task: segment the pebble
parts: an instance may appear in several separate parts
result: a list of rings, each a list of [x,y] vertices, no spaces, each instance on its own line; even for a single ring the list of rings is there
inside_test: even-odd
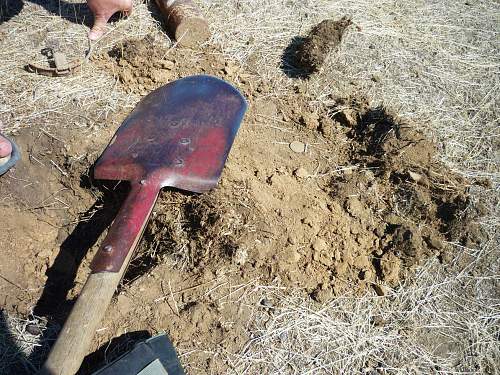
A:
[[[321,239],[322,238],[317,238],[312,245],[313,249],[316,251],[320,252],[326,249],[328,246],[325,240]]]
[[[299,153],[304,153],[306,150],[306,144],[300,141],[294,141],[289,144],[290,149],[294,152]]]
[[[41,334],[42,333],[42,329],[35,324],[28,324],[26,327],[26,331],[31,334],[37,336]]]
[[[167,69],[169,70],[173,69],[175,64],[174,63],[173,61],[165,60],[161,62],[161,66],[163,69]]]
[[[388,292],[388,288],[385,286],[380,284],[376,284],[373,286],[375,291],[378,296],[385,296]]]
[[[294,171],[294,175],[299,178],[305,178],[309,177],[309,172],[304,168],[303,167],[299,167]]]

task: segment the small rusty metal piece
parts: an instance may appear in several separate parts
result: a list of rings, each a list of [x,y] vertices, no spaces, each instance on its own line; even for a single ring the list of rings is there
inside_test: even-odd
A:
[[[61,52],[54,52],[52,48],[46,48],[41,51],[49,60],[49,66],[42,66],[38,64],[34,63],[29,63],[26,67],[27,71],[43,75],[50,76],[65,76],[70,74],[76,71],[81,65],[83,60],[77,60],[70,62],[68,62],[66,55]]]

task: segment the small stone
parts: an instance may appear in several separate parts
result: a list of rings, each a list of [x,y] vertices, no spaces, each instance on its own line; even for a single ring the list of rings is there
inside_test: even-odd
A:
[[[357,112],[353,109],[348,108],[350,109],[345,109],[342,113],[345,120],[346,125],[352,127],[356,125],[357,123]]]
[[[28,324],[26,327],[26,331],[32,335],[39,336],[42,332],[41,328],[39,327],[35,324]]]
[[[321,239],[323,238],[318,238],[313,242],[312,246],[315,251],[320,252],[325,250],[326,248],[327,250],[328,245],[325,240]]]
[[[299,262],[301,258],[301,254],[295,249],[289,249],[288,254],[288,258],[287,260],[291,263],[297,263]]]
[[[134,78],[134,77],[130,71],[128,70],[124,70],[124,71],[120,73],[120,81],[123,83],[129,83],[133,82]]]
[[[432,235],[425,239],[427,244],[431,247],[437,250],[439,250],[443,249],[443,244],[440,239],[436,236],[434,235]]]
[[[321,285],[323,286],[317,288],[312,294],[312,298],[318,302],[320,303],[324,303],[329,301],[330,300],[334,297],[334,292],[332,288],[324,285]]]
[[[360,269],[363,270],[368,270],[370,267],[370,263],[369,258],[365,255],[358,255],[354,260],[354,265]]]
[[[288,242],[293,245],[294,245],[298,243],[298,238],[296,234],[295,233],[291,233],[288,237]]]
[[[359,218],[363,217],[364,209],[363,205],[360,200],[356,197],[349,197],[347,201],[346,202],[345,207],[348,213],[352,215],[354,217]]]
[[[271,301],[270,302],[267,298],[263,298],[260,302],[261,306],[262,306],[266,308],[272,308],[274,307]]]
[[[391,285],[396,285],[399,279],[399,274],[401,267],[402,260],[392,253],[387,253],[382,256],[380,263],[380,270],[384,281]]]
[[[418,182],[422,180],[422,175],[419,174],[411,171],[408,172],[410,177],[413,181],[418,183]]]
[[[336,261],[340,261],[341,259],[341,254],[339,249],[336,249],[334,253],[334,258]]]
[[[150,73],[151,80],[154,82],[159,83],[164,83],[168,81],[171,75],[171,73],[166,70],[155,70]]]
[[[129,297],[124,294],[119,294],[117,298],[117,307],[121,314],[126,315],[132,311],[134,306],[133,302]]]
[[[235,264],[240,265],[240,266],[245,264],[248,258],[248,253],[246,249],[244,248],[238,248],[235,252],[233,256],[233,260]]]
[[[386,323],[385,318],[384,320],[381,316],[375,315],[377,316],[372,317],[371,322],[372,325],[377,326],[384,326]]]
[[[309,177],[309,173],[308,172],[305,168],[301,167],[300,167],[296,169],[293,174],[297,177],[303,179]]]
[[[294,141],[290,143],[289,146],[292,151],[296,153],[304,153],[306,150],[306,144],[300,141]]]
[[[160,62],[161,66],[163,69],[167,69],[169,70],[173,69],[175,65],[173,61],[165,60]]]

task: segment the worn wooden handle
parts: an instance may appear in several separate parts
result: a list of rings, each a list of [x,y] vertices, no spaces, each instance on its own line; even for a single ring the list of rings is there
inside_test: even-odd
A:
[[[116,289],[125,272],[134,250],[140,239],[158,195],[158,187],[146,182],[141,183],[133,183],[131,191],[113,223],[94,260],[98,260],[97,265],[89,276],[79,297],[64,325],[60,334],[39,374],[44,375],[74,375],[78,370],[84,358],[87,354],[93,337],[104,315]],[[118,256],[125,252],[126,256],[122,260],[118,269],[113,272],[105,272],[100,269],[113,269],[113,267],[107,267],[106,264],[117,264],[106,254],[114,254]],[[116,248],[110,252],[105,249],[111,243]]]
[[[104,315],[122,275],[119,273],[113,273],[103,272],[90,275],[59,336],[49,356],[42,369],[41,374],[48,375],[74,375],[78,370],[84,358],[87,354],[88,349],[97,328]]]
[[[208,40],[210,36],[209,26],[201,11],[192,0],[155,0],[171,33],[175,38],[179,45],[187,47],[194,47]]]

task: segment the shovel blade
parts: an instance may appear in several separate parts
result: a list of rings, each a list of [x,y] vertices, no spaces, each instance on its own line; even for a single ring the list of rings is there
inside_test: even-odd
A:
[[[170,83],[152,92],[142,99],[130,115],[125,119],[106,149],[95,165],[94,176],[99,179],[146,181],[161,187],[169,186],[195,192],[204,192],[216,186],[236,134],[247,107],[246,101],[236,88],[224,81],[211,76],[201,75],[187,77]]]

